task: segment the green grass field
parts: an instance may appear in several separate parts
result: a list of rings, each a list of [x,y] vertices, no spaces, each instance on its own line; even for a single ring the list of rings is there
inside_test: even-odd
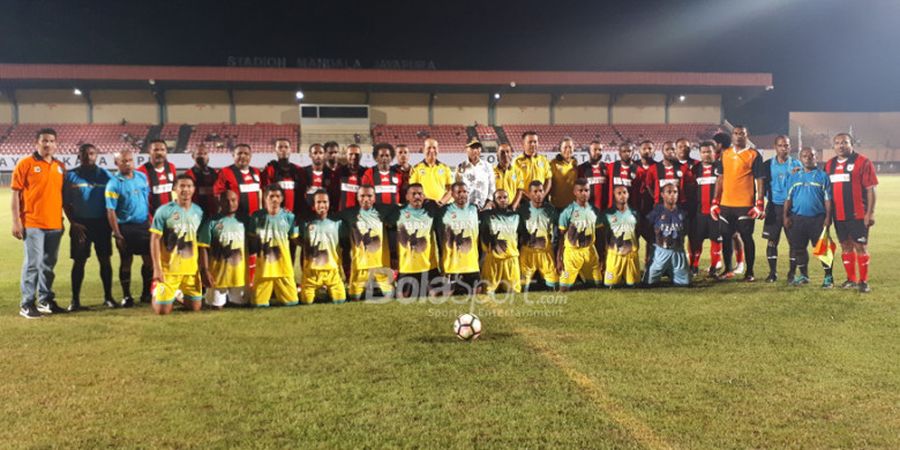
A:
[[[457,301],[443,302],[327,305],[153,316],[148,307],[111,311],[103,309],[96,263],[89,263],[84,299],[92,311],[28,321],[17,316],[22,244],[11,237],[9,206],[1,208],[0,268],[0,447],[459,447],[824,448],[900,448],[900,313],[897,272],[890,261],[900,254],[900,178],[884,177],[879,192],[877,224],[872,231],[872,295],[818,289],[822,270],[812,267],[813,284],[802,288],[733,282],[684,290],[582,291],[567,295],[536,295],[475,307],[486,327],[482,339],[472,344],[458,341],[451,332],[453,317],[469,308]],[[56,289],[61,305],[68,305],[70,262],[67,239],[61,248]],[[766,275],[764,248],[758,242],[757,274]],[[782,243],[780,263],[786,269],[787,243]],[[3,189],[0,204],[9,205],[9,189]],[[835,268],[837,282],[844,280],[843,267]]]

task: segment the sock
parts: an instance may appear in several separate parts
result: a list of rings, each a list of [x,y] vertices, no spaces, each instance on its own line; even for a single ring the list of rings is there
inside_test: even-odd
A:
[[[84,277],[84,264],[76,262],[73,265],[71,272],[72,300],[72,304],[80,304],[80,293]]]
[[[744,262],[745,258],[744,247],[739,248],[741,249],[735,249],[735,259],[737,264],[740,264]]]
[[[102,282],[104,293],[104,299],[112,299],[112,267],[110,264],[102,265],[101,263],[100,272],[100,277]]]
[[[849,281],[853,282],[857,282],[856,273],[856,265],[857,255],[853,251],[848,253],[842,253],[842,261]]]
[[[868,282],[868,266],[870,258],[870,254],[865,253],[865,254],[857,254],[857,260],[859,268],[859,282]]]
[[[766,249],[767,259],[769,266],[770,270],[770,274],[777,274],[777,247],[770,245]]]
[[[825,273],[826,278],[827,277],[832,277],[832,266],[830,266],[826,265],[823,261],[823,263],[821,263]]]
[[[712,241],[710,247],[710,253],[711,267],[715,268],[721,260],[721,256],[722,246],[721,242],[716,241]]]
[[[690,255],[690,264],[692,268],[698,268],[702,252],[702,249],[692,249]]]
[[[796,272],[797,262],[797,258],[793,255],[794,251],[790,252],[792,253],[789,259],[789,264],[788,281],[792,280]]]
[[[144,299],[149,298],[151,294],[151,288],[153,273],[153,269],[148,265],[142,265],[141,267],[142,283],[143,281],[141,298]]]
[[[127,298],[131,297],[131,268],[124,265],[121,265],[119,272],[119,276],[121,285],[123,292],[124,297]]]

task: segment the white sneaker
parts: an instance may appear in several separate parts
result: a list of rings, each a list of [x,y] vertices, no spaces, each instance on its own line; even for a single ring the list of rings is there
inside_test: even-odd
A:
[[[734,271],[735,274],[744,274],[746,269],[744,261],[740,263],[738,263]]]

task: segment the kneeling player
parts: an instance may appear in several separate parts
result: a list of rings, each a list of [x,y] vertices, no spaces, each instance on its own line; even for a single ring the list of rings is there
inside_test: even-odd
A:
[[[455,182],[451,187],[453,202],[445,206],[438,212],[435,226],[439,239],[440,259],[442,271],[445,276],[445,285],[434,291],[448,296],[451,292],[455,295],[468,295],[475,294],[478,289],[479,281],[479,254],[478,247],[479,237],[478,214],[477,208],[468,202],[468,188],[463,182]]]
[[[375,204],[375,187],[364,183],[358,190],[356,196],[359,205],[342,211],[344,238],[349,243],[350,269],[348,293],[351,300],[359,300],[369,296],[373,287],[377,287],[383,297],[391,297],[393,293],[392,283],[393,273],[390,267],[390,255],[384,221],[385,215],[380,207]]]
[[[425,203],[424,189],[420,183],[409,184],[406,194],[406,206],[394,210],[388,220],[389,225],[395,228],[397,237],[393,251],[397,255],[398,273],[395,291],[399,297],[424,297],[429,295],[435,280],[439,280],[437,257],[437,244],[434,233],[436,213],[434,203]]]
[[[558,224],[564,243],[559,246],[557,265],[563,269],[560,275],[560,291],[567,291],[572,287],[580,275],[583,281],[598,286],[602,285],[603,275],[599,255],[598,246],[603,244],[596,238],[598,229],[602,229],[601,215],[593,206],[588,203],[589,196],[588,181],[583,178],[577,178],[574,187],[575,201],[566,208],[560,215]]]
[[[214,216],[201,226],[198,237],[200,250],[200,271],[204,284],[207,288],[206,303],[219,310],[227,304],[236,305],[245,305],[251,296],[249,292],[245,297],[246,250],[245,241],[246,231],[245,224],[235,216],[239,203],[239,196],[229,189],[219,196],[220,213]]]
[[[809,283],[808,265],[809,261],[807,246],[816,243],[821,236],[822,230],[830,226],[831,214],[830,182],[827,174],[817,167],[815,152],[810,147],[804,147],[800,152],[799,157],[804,169],[790,176],[787,195],[783,211],[783,223],[790,242],[791,262],[789,274],[794,276],[788,280],[793,287]],[[832,266],[822,263],[825,273],[822,288],[828,289],[833,288]],[[800,271],[800,275],[794,275],[796,270]]]
[[[685,213],[677,206],[678,196],[678,187],[669,183],[661,188],[662,203],[656,206],[648,216],[648,220],[653,226],[655,237],[655,251],[651,265],[648,269],[648,285],[658,284],[662,276],[668,276],[676,286],[690,286],[690,277],[687,257],[684,249],[685,225]]]
[[[264,189],[264,200],[265,208],[255,212],[251,217],[248,229],[249,239],[259,241],[254,282],[254,294],[252,304],[259,307],[268,307],[273,296],[280,304],[291,306],[299,304],[291,253],[291,248],[295,246],[299,233],[294,214],[285,210],[281,206],[283,198],[283,189],[277,184],[271,184]]]
[[[606,255],[606,268],[604,278],[604,285],[608,287],[620,286],[624,283],[628,288],[633,286],[641,279],[639,256],[639,243],[637,235],[637,217],[635,211],[629,207],[629,188],[622,185],[615,185],[613,195],[614,207],[604,213],[604,220],[607,250]]]
[[[322,288],[327,289],[332,303],[342,303],[346,301],[346,291],[344,285],[342,265],[339,254],[341,222],[327,218],[330,205],[328,193],[322,189],[313,194],[313,209],[317,217],[303,224],[300,238],[302,247],[302,262],[301,301],[306,304],[312,303],[315,299],[317,291]]]
[[[546,287],[552,290],[557,287],[559,280],[558,269],[555,263],[554,249],[557,239],[557,213],[551,205],[544,203],[544,192],[543,183],[535,179],[528,187],[530,201],[521,204],[519,208],[520,222],[520,253],[519,260],[523,288],[528,291],[535,275],[540,275]]]
[[[483,212],[480,221],[481,230],[480,235],[485,255],[481,272],[482,280],[485,284],[485,291],[492,294],[500,288],[506,292],[521,293],[521,278],[519,262],[518,235],[520,216],[509,208],[509,195],[505,190],[501,189],[494,192],[494,208]]]
[[[184,301],[190,304],[190,308],[195,311],[200,310],[202,306],[202,288],[198,271],[198,252],[197,233],[202,220],[202,209],[191,201],[194,191],[194,182],[188,175],[177,175],[175,182],[176,201],[168,203],[157,209],[150,229],[151,237],[150,249],[153,266],[153,279],[157,286],[153,289],[152,304],[155,313],[162,315],[171,313],[178,290],[182,292]]]

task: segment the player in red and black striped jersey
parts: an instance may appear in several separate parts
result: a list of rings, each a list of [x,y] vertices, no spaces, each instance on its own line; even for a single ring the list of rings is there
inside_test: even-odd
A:
[[[358,206],[357,195],[361,183],[365,168],[360,165],[361,157],[361,149],[359,145],[355,144],[350,144],[346,149],[347,163],[338,167],[334,173],[334,180],[337,185],[335,189],[336,197],[331,203],[333,212],[341,211]]]
[[[334,183],[332,170],[325,165],[325,149],[322,144],[314,143],[309,148],[309,155],[312,163],[308,166],[302,167],[301,184],[299,191],[304,193],[300,200],[303,202],[299,216],[304,219],[312,219],[314,215],[312,207],[314,194],[319,190],[325,190],[329,195],[329,200],[337,196],[334,193]]]
[[[362,181],[362,185],[370,185],[374,186],[375,192],[375,205],[398,205],[402,202],[400,194],[407,180],[403,178],[403,174],[396,166],[392,166],[391,164],[395,155],[395,149],[390,143],[378,143],[373,148],[373,155],[376,165],[366,170],[363,174]]]
[[[646,180],[648,171],[656,165],[655,156],[655,147],[653,142],[649,140],[645,140],[640,143],[640,159],[638,163],[640,179],[638,180],[640,185],[639,198],[637,210],[639,215],[638,230],[640,235],[645,241],[645,256],[644,267],[646,267],[650,260],[654,251],[653,247],[655,244],[655,234],[652,226],[647,219],[647,215],[653,210],[655,204],[654,195],[655,190],[652,185],[648,185]]]
[[[672,142],[665,142],[663,149],[663,157],[662,161],[651,165],[645,174],[645,189],[649,190],[653,195],[653,200],[656,205],[660,202],[661,187],[667,184],[673,184],[679,187],[679,191],[678,206],[684,210],[687,208],[690,196],[687,191],[692,190],[695,183],[693,178],[693,174],[686,164],[681,164],[678,160],[675,147]]]
[[[403,181],[400,193],[400,199],[401,203],[405,203],[406,195],[406,190],[408,186],[410,178],[410,173],[412,166],[409,162],[409,149],[407,145],[401,143],[395,147],[397,163],[391,166],[393,169],[397,170]]]
[[[218,177],[218,171],[208,166],[209,160],[209,154],[208,150],[204,144],[200,144],[191,154],[196,164],[185,172],[186,174],[194,180],[195,187],[192,202],[201,207],[205,220],[216,214],[218,210],[218,203],[217,198],[213,193],[213,187]]]
[[[693,167],[699,163],[699,161],[691,157],[690,154],[692,148],[691,143],[687,138],[680,138],[675,141],[676,152],[679,163],[687,165],[688,169],[693,169]]]
[[[168,147],[164,140],[156,139],[149,142],[150,161],[142,165],[137,169],[146,175],[149,183],[150,191],[148,200],[149,204],[149,212],[152,217],[157,208],[170,202],[173,198],[171,194],[175,177],[177,173],[174,164],[168,162],[167,157]]]
[[[589,160],[577,166],[577,178],[584,178],[588,182],[589,199],[588,203],[592,205],[600,211],[604,211],[609,207],[610,197],[608,180],[607,165],[602,160],[602,153],[603,145],[598,141],[593,141],[589,147]]]
[[[874,166],[868,158],[854,151],[850,133],[839,133],[833,139],[833,147],[836,155],[825,164],[825,171],[830,178],[832,199],[832,212],[836,233],[841,245],[842,261],[849,279],[841,286],[845,288],[856,288],[862,293],[870,292],[868,281],[868,266],[870,258],[867,249],[869,228],[874,225],[875,191],[878,182]],[[856,271],[858,265],[858,278]]]
[[[699,271],[699,264],[704,240],[710,240],[710,266],[707,273],[713,278],[716,274],[716,267],[721,259],[721,236],[719,230],[719,224],[710,216],[710,211],[715,195],[715,186],[718,177],[715,156],[715,143],[711,141],[705,141],[700,144],[700,159],[694,166],[692,170],[696,184],[696,213],[690,227],[690,243],[691,251],[690,256],[691,272],[696,275]]]
[[[633,159],[634,147],[630,142],[626,142],[619,145],[618,150],[619,160],[607,165],[607,190],[609,197],[607,203],[610,207],[614,206],[613,190],[615,186],[625,186],[629,193],[629,205],[633,210],[638,211],[640,203],[640,194],[643,177],[643,170],[638,163]]]
[[[262,188],[274,183],[279,185],[283,192],[283,203],[282,207],[292,213],[297,213],[302,203],[298,198],[303,194],[298,189],[301,184],[302,171],[300,167],[289,160],[293,150],[292,142],[286,138],[279,138],[275,140],[275,151],[276,159],[269,162],[263,169],[260,175]]]
[[[260,170],[250,167],[252,151],[248,144],[239,144],[233,149],[234,164],[221,169],[213,189],[213,193],[217,198],[225,191],[230,190],[236,193],[239,199],[239,204],[236,215],[241,218],[247,219],[262,206],[260,196]]]

